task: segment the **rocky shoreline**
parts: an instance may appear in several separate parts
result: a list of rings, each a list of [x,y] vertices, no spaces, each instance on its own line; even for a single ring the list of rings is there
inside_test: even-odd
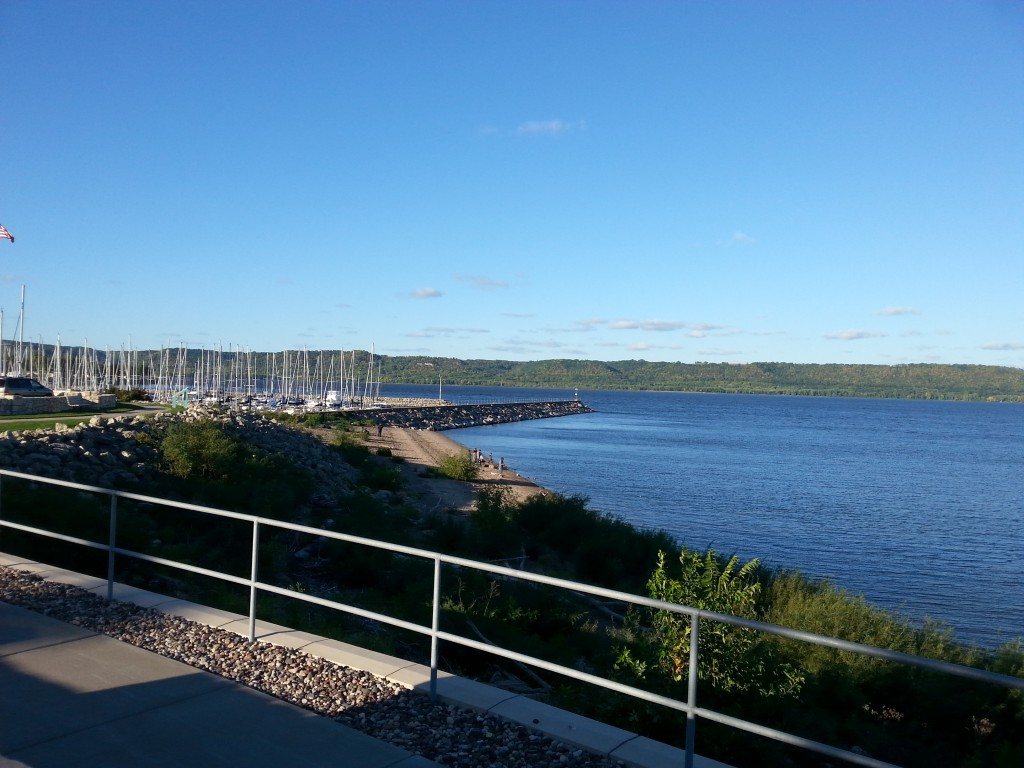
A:
[[[109,602],[91,592],[0,566],[0,600],[79,626],[241,683],[452,768],[613,768],[624,764],[566,744],[496,716],[437,702],[382,678],[291,649],[257,641],[253,643],[243,636],[124,602]]]
[[[354,471],[322,443],[265,415],[198,407],[193,407],[183,413],[158,412],[147,414],[95,415],[87,422],[71,427],[58,422],[52,429],[0,431],[0,468],[112,488],[135,486],[153,479],[158,455],[146,433],[173,423],[212,419],[226,424],[243,440],[267,451],[288,453],[298,464],[314,470],[318,484],[336,485],[340,478],[352,479]],[[573,400],[532,403],[379,408],[347,411],[346,415],[355,420],[368,419],[383,427],[431,431],[443,431],[468,427],[588,413],[592,411],[582,402]]]
[[[159,457],[150,433],[174,423],[194,422],[212,419],[224,424],[244,441],[266,451],[286,453],[300,465],[313,471],[318,485],[328,489],[355,476],[355,471],[332,450],[309,435],[261,415],[219,411],[205,408],[192,408],[183,413],[159,412],[148,414],[95,415],[89,421],[71,427],[59,422],[51,429],[0,431],[0,468],[109,488],[136,488],[155,478]]]

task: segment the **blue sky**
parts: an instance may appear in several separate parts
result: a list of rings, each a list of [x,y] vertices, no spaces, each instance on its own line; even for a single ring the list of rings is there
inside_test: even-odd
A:
[[[180,345],[260,350],[375,348],[379,354],[522,360],[561,358],[747,362],[974,363],[1024,367],[1024,4],[1010,0],[694,2],[350,2],[254,0],[0,0],[0,155],[0,220],[17,242],[0,241],[0,297],[6,339],[13,336],[25,287],[25,340],[116,349]]]

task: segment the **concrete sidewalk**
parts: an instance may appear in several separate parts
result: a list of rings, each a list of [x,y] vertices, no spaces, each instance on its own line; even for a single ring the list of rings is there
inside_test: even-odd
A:
[[[684,764],[684,751],[625,730],[559,709],[526,696],[440,671],[437,680],[438,700],[463,708],[496,715],[568,744],[579,746],[593,753],[606,755],[634,768],[676,768]],[[430,667],[263,621],[256,621],[256,640],[295,649],[347,667],[368,672],[412,690],[429,691]],[[117,583],[113,584],[113,598],[242,635],[248,634],[248,619],[243,616]],[[0,552],[0,565],[31,573],[47,580],[71,585],[106,596],[107,581]],[[381,749],[393,750],[400,757],[391,762],[369,759],[362,763],[354,750],[350,761],[337,762],[335,754],[298,763],[288,759],[275,763],[263,749],[253,749],[264,761],[252,763],[257,768],[266,765],[322,765],[365,766],[393,765],[411,768],[436,764],[380,742]],[[0,756],[8,755],[5,741],[7,708],[13,705],[6,697],[0,695]],[[282,708],[290,705],[213,675],[209,676],[222,685],[233,685],[255,696],[262,696]],[[4,645],[4,616],[0,613],[0,687],[4,681],[5,654]],[[725,764],[696,754],[694,768],[731,768]],[[94,638],[102,637],[89,631],[56,622],[60,628]],[[125,644],[131,652],[155,658],[164,658]],[[181,664],[181,674],[206,674]],[[119,768],[119,763],[97,761],[81,765],[101,765]],[[330,746],[324,745],[295,753],[302,756]],[[176,764],[170,760],[139,765],[168,766]],[[352,738],[378,742],[355,731]],[[319,717],[300,709],[296,711],[305,717]],[[75,763],[37,763],[41,765],[79,765]],[[200,726],[208,723],[199,716],[195,717]],[[331,727],[343,727],[322,717]],[[0,757],[0,768],[6,767]]]
[[[0,602],[0,768],[27,766],[34,768],[179,768],[184,765],[262,768],[273,766],[396,768],[428,768],[435,763],[237,683],[99,634]]]

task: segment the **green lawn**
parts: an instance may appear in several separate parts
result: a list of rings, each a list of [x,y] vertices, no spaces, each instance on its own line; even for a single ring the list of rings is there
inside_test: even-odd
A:
[[[63,423],[70,427],[89,421],[95,415],[113,414],[137,410],[136,406],[122,403],[111,409],[86,411],[80,410],[61,412],[49,414],[36,414],[16,416],[11,416],[0,418],[0,431],[51,429],[58,423]]]

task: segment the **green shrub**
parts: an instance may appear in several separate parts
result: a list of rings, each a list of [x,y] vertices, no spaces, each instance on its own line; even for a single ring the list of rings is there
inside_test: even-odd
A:
[[[228,478],[241,457],[241,445],[226,435],[217,423],[209,421],[172,424],[168,428],[161,444],[162,458],[171,475],[184,479],[208,479],[223,480]]]
[[[713,550],[702,554],[685,549],[680,552],[678,569],[668,570],[664,553],[659,553],[657,565],[648,582],[648,595],[654,599],[755,620],[761,584],[757,579],[759,560],[755,559],[738,568],[739,558],[735,555],[726,561]],[[760,633],[739,626],[701,619],[699,640],[700,654],[699,679],[706,680],[719,691],[755,691],[763,696],[796,694],[804,679],[790,664],[776,662],[773,648]],[[640,653],[623,648],[618,666],[642,679],[656,673],[664,682],[685,683],[689,668],[691,620],[689,615],[670,611],[632,610],[631,616],[637,635],[642,638]]]
[[[152,401],[152,395],[146,390],[140,388],[124,389],[111,387],[105,390],[105,393],[115,395],[118,402],[124,403],[133,402],[148,402]]]
[[[400,471],[395,468],[367,463],[360,472],[359,483],[373,490],[379,490],[396,491],[402,488],[402,480]]]
[[[364,432],[339,429],[332,437],[330,447],[338,451],[349,464],[358,467],[362,466],[370,459],[370,450],[365,444],[366,436]]]
[[[478,467],[468,453],[454,453],[443,456],[438,464],[437,469],[440,474],[449,478],[462,481],[471,481],[477,477],[478,471]]]

